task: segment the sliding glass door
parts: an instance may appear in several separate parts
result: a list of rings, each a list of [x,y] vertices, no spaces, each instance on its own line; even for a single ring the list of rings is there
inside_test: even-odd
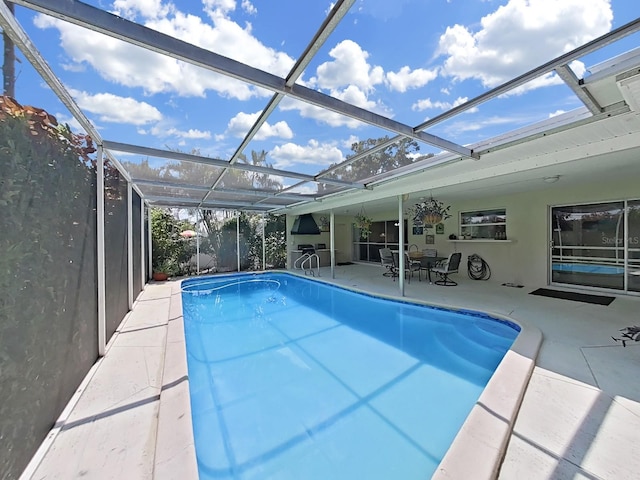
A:
[[[358,261],[376,262],[380,262],[380,257],[379,250],[386,247],[395,250],[399,250],[399,223],[394,219],[389,221],[380,221],[372,222],[370,229],[371,233],[368,238],[361,237],[359,229],[354,227],[354,253],[353,258]],[[404,228],[405,250],[407,247],[407,221],[404,219]]]
[[[627,290],[633,292],[640,292],[640,200],[628,201],[628,212],[627,216],[628,224],[628,257],[627,280]]]
[[[640,292],[640,200],[635,200],[555,207],[551,207],[551,282],[555,283]]]

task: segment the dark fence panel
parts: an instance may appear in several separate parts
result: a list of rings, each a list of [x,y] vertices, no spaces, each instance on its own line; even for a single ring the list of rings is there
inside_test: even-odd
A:
[[[128,293],[127,225],[128,221],[128,206],[127,181],[110,162],[105,161],[105,238],[109,240],[105,242],[106,326],[106,339],[109,340],[129,310]]]
[[[4,108],[0,116],[0,437],[0,475],[2,479],[18,478],[97,357],[96,185],[91,143],[79,136],[80,144],[74,146],[51,128],[42,112],[24,114],[21,106],[4,97]]]

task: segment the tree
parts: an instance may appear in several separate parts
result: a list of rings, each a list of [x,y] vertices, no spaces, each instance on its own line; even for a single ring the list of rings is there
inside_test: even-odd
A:
[[[339,168],[324,177],[349,181],[361,181],[398,168],[433,156],[433,154],[419,155],[420,146],[417,141],[405,137],[395,143],[361,158],[350,164]],[[369,150],[378,145],[389,141],[389,136],[376,139],[369,139],[353,143],[351,149],[354,153],[347,156],[347,160]],[[319,184],[318,193],[322,193],[333,190],[335,187],[325,184]],[[338,165],[333,163],[330,168]]]
[[[184,273],[186,265],[190,259],[195,253],[195,247],[192,242],[179,236],[181,231],[190,230],[195,228],[191,222],[177,220],[167,209],[151,208],[152,242],[152,267],[155,272],[163,272],[169,275],[179,275]]]

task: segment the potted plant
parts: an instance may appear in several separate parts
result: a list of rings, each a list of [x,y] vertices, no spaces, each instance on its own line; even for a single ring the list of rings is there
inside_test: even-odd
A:
[[[356,214],[354,223],[353,225],[360,230],[360,234],[362,238],[368,238],[371,233],[371,228],[372,220],[368,217],[362,212],[357,214]]]
[[[177,273],[177,266],[174,260],[170,259],[165,259],[154,264],[153,269],[153,273],[152,278],[157,281],[164,281]]]

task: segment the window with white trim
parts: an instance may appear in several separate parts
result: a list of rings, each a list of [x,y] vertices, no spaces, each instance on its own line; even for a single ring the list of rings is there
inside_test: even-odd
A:
[[[465,239],[486,239],[507,240],[506,231],[507,217],[505,208],[497,209],[479,210],[463,212],[460,213],[460,238]]]

